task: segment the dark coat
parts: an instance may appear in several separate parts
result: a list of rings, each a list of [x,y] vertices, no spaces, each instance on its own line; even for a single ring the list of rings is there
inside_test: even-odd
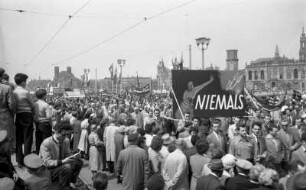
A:
[[[196,190],[225,190],[224,186],[221,183],[215,175],[209,174],[210,175],[200,177],[197,181],[196,188]]]
[[[244,186],[248,186],[250,183],[249,179],[248,178],[248,177],[238,174],[239,175],[237,175],[233,177],[228,179],[225,185],[226,189],[227,190],[237,190],[239,186],[243,185]]]
[[[221,143],[217,140],[217,138],[213,132],[211,132],[207,137],[207,139],[206,137],[208,143],[211,144],[211,143],[214,144],[215,148],[217,148],[225,152],[227,152],[227,143],[224,135],[221,132],[219,135]]]

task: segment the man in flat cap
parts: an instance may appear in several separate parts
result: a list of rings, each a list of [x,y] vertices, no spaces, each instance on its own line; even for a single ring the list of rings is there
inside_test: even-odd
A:
[[[227,190],[237,190],[240,184],[241,185],[248,186],[247,184],[251,183],[249,180],[248,176],[249,172],[253,165],[252,163],[244,159],[237,159],[236,163],[236,167],[238,174],[233,177],[228,179],[226,182],[225,186]]]
[[[138,133],[129,133],[128,138],[129,146],[125,149],[120,152],[117,162],[117,177],[118,183],[121,183],[121,179],[122,181],[123,189],[126,190],[133,190],[144,189],[145,185],[149,177],[150,171],[149,163],[147,154],[145,150],[137,146],[137,143],[139,135]]]

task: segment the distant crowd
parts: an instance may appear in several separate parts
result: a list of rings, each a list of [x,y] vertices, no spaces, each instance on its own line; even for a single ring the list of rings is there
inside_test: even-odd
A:
[[[17,73],[14,77],[15,84],[10,83],[8,75],[0,67],[0,187],[7,189],[28,189],[32,190],[59,189],[79,189],[82,184],[78,176],[86,161],[93,177],[92,188],[97,190],[108,189],[108,178],[115,176],[120,187],[125,190],[224,190],[299,190],[306,189],[306,100],[288,97],[286,103],[281,109],[272,111],[261,109],[250,108],[248,116],[227,118],[223,117],[208,118],[204,116],[200,118],[196,117],[191,118],[190,112],[183,113],[183,118],[179,119],[174,118],[172,101],[170,97],[153,95],[142,97],[128,94],[116,97],[108,96],[95,96],[71,99],[60,97],[48,96],[46,89],[38,89],[33,99],[26,87],[28,76],[22,73]],[[21,178],[16,172],[18,168],[27,170],[27,178]],[[12,162],[12,154],[16,157],[16,166]]]

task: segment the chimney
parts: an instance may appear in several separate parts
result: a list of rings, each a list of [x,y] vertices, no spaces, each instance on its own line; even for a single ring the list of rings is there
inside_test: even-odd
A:
[[[69,65],[67,68],[67,72],[71,74],[71,67]]]
[[[238,70],[238,56],[237,54],[238,50],[232,49],[231,50],[227,50],[227,56],[226,63],[227,61],[227,66],[226,70]]]

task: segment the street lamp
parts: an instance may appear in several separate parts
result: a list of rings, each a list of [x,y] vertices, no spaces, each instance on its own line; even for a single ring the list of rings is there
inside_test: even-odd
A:
[[[126,61],[125,59],[118,59],[117,62],[120,68],[120,89],[119,94],[122,90],[122,67],[125,65]]]
[[[202,70],[204,70],[205,69],[204,64],[204,50],[206,50],[207,49],[210,42],[210,38],[202,37],[198,38],[196,40],[197,46],[200,47],[198,48],[202,50]]]

